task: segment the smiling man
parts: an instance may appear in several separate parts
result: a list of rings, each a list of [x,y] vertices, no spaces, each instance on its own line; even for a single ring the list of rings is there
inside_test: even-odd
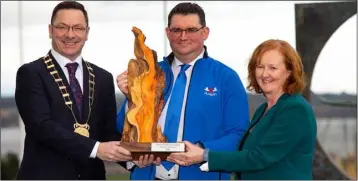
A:
[[[131,160],[130,153],[121,147],[119,141],[121,136],[116,130],[116,108],[115,93],[112,75],[105,70],[82,59],[81,52],[83,47],[88,38],[89,28],[87,12],[82,4],[74,1],[66,1],[60,3],[54,8],[49,27],[49,36],[52,41],[52,49],[43,57],[21,66],[17,73],[15,98],[19,113],[24,123],[26,133],[23,158],[18,175],[18,179],[23,180],[27,179],[34,180],[44,179],[48,180],[83,179],[87,180],[94,179],[105,180],[105,169],[103,161],[117,162]]]
[[[180,3],[171,10],[168,16],[168,26],[165,30],[172,50],[172,53],[159,63],[166,75],[166,85],[164,93],[165,105],[158,122],[169,142],[177,142],[185,140],[198,145],[205,149],[220,151],[233,151],[237,149],[237,144],[241,139],[248,126],[249,118],[248,102],[246,92],[237,73],[230,68],[219,61],[209,56],[206,46],[203,45],[209,34],[209,29],[206,24],[205,15],[204,11],[198,4],[192,3]],[[218,172],[200,172],[200,164],[196,164],[181,166],[163,159],[161,165],[152,164],[153,158],[135,162],[134,166],[130,164],[127,165],[131,172],[131,180],[148,180],[152,179],[161,180],[209,180],[230,179],[230,173]],[[117,83],[120,90],[126,95],[128,94],[127,80],[126,71],[117,76]],[[126,107],[126,101],[117,117],[117,124],[119,131],[122,131]]]

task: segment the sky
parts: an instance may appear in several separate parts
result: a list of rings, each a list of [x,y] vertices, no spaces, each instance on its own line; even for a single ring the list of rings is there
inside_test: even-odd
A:
[[[207,24],[210,29],[209,39],[205,42],[208,48],[209,55],[234,69],[239,75],[244,85],[247,86],[247,64],[253,50],[262,42],[271,38],[285,40],[295,47],[294,3],[308,3],[303,1],[289,2],[257,2],[251,1],[210,2],[196,1],[205,10]],[[132,26],[136,26],[142,30],[147,37],[146,44],[151,48],[157,51],[159,59],[168,54],[170,50],[164,31],[167,15],[171,8],[176,5],[178,1],[165,2],[157,1],[153,2],[139,1],[135,2],[117,1],[81,1],[89,12],[90,30],[89,38],[83,50],[83,58],[109,71],[115,77],[126,69],[129,60],[134,57],[133,49],[134,37],[131,31]],[[33,61],[45,55],[51,48],[50,40],[48,36],[48,26],[53,8],[59,1],[39,1],[21,2],[22,12],[22,20],[19,22],[19,2],[7,2],[1,1],[1,96],[14,96],[16,72],[21,64]],[[318,59],[313,77],[311,90],[317,93],[343,93],[356,94],[357,35],[357,23],[356,14],[341,26],[329,40],[322,51]],[[24,28],[19,32],[19,23]],[[119,88],[115,91],[119,93]]]

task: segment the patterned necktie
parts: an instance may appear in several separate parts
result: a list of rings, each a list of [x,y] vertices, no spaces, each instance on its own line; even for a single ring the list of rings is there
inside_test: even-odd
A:
[[[78,63],[76,62],[74,63],[70,63],[66,64],[67,70],[68,68],[69,78],[70,81],[69,81],[72,92],[75,98],[76,103],[77,107],[78,110],[80,115],[80,119],[82,119],[82,105],[83,96],[80,85],[76,77],[75,78],[75,73],[77,69],[78,65]]]
[[[180,120],[181,113],[184,97],[185,90],[187,78],[185,72],[190,66],[191,65],[184,64],[179,66],[181,66],[181,68],[180,72],[178,75],[176,80],[170,97],[170,101],[168,107],[166,115],[166,119],[165,123],[164,134],[167,138],[168,142],[177,142],[178,129]],[[162,165],[169,171],[174,165],[174,164],[163,160]]]

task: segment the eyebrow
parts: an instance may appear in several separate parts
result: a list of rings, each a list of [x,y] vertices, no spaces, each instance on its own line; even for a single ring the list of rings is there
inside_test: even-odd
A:
[[[276,66],[276,64],[268,64],[268,66]],[[264,65],[262,63],[258,63],[257,65]]]
[[[77,26],[81,26],[86,27],[85,25],[81,24],[77,24],[73,25],[73,27]],[[71,26],[64,23],[59,23],[59,25],[69,26]]]
[[[190,27],[185,28],[188,29],[192,29],[194,28],[197,29],[201,27],[192,26]],[[175,26],[170,29],[182,29],[184,28],[176,27]]]

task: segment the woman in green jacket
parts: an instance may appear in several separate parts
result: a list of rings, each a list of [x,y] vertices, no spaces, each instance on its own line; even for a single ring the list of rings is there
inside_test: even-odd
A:
[[[248,89],[253,90],[257,93],[262,93],[266,101],[257,108],[254,114],[248,130],[238,145],[238,152],[221,152],[206,149],[199,145],[194,145],[189,142],[185,141],[186,147],[186,153],[173,153],[167,159],[182,165],[190,166],[191,164],[204,163],[201,168],[204,171],[218,171],[235,172],[236,179],[249,180],[247,179],[264,180],[277,180],[281,179],[290,180],[296,179],[303,180],[312,180],[312,168],[316,137],[317,127],[314,112],[311,106],[300,94],[305,86],[303,67],[301,59],[297,53],[287,42],[280,40],[269,40],[260,44],[255,50],[250,60],[248,68]]]

